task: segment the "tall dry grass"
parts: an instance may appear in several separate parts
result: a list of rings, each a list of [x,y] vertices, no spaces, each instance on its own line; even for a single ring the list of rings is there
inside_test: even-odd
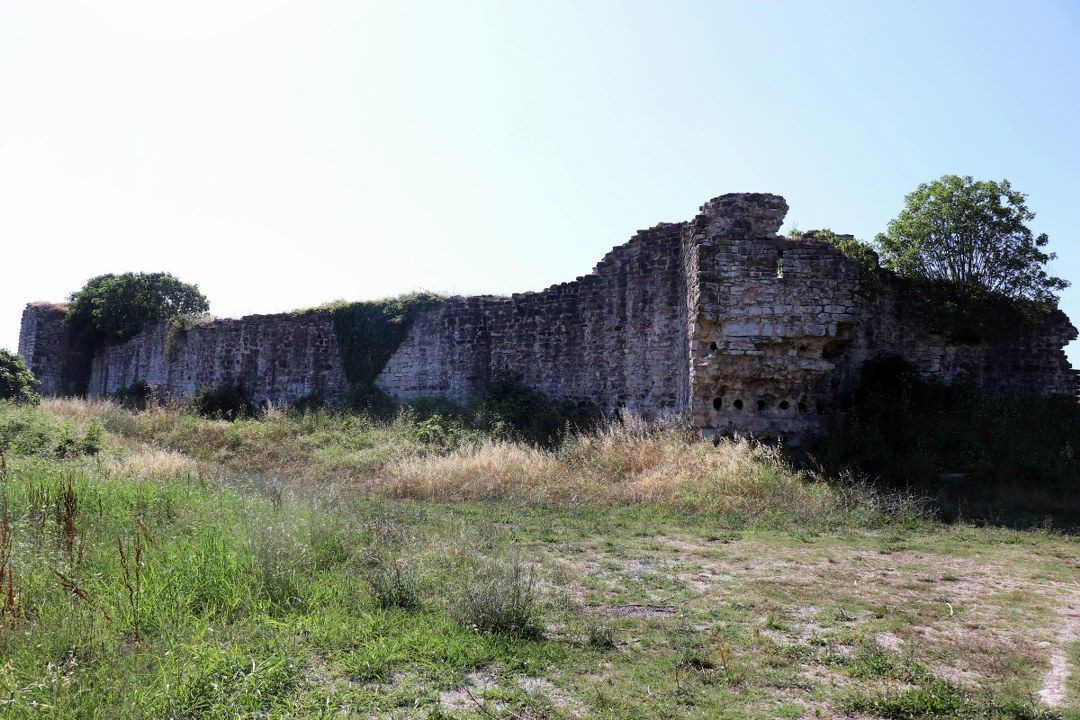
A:
[[[187,469],[185,457],[308,484],[332,484],[397,497],[454,501],[498,500],[531,505],[650,504],[727,517],[735,524],[763,524],[773,526],[873,523],[900,513],[916,513],[915,505],[900,497],[885,497],[862,485],[824,482],[821,477],[790,467],[779,449],[739,438],[703,439],[675,420],[649,424],[635,417],[570,439],[554,450],[495,439],[446,423],[418,420],[404,414],[390,421],[330,413],[298,415],[276,411],[262,417],[231,422],[201,418],[177,408],[158,407],[134,413],[107,401],[49,400],[44,407],[51,412],[72,420],[98,419],[109,431],[138,440],[142,449],[126,458],[129,465],[160,473]]]
[[[361,481],[364,487],[397,497],[442,500],[503,500],[534,505],[621,504],[649,504],[726,517],[738,522],[773,526],[847,524],[857,517],[860,522],[901,514],[918,515],[918,508],[905,497],[882,497],[869,488],[855,484],[831,485],[816,476],[794,469],[784,459],[780,450],[742,438],[703,439],[676,423],[649,424],[635,419],[572,439],[559,450],[549,451],[514,443],[494,441],[459,448],[447,454],[407,457],[391,461],[378,473]]]

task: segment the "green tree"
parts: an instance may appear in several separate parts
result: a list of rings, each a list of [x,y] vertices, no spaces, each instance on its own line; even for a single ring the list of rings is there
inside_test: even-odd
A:
[[[103,344],[124,342],[149,325],[177,316],[206,312],[209,308],[208,301],[196,285],[185,283],[169,273],[124,273],[103,275],[90,279],[83,288],[70,296],[71,304],[64,322],[76,343],[87,348],[96,348]]]
[[[1027,225],[1036,215],[1027,208],[1026,195],[1013,189],[1008,181],[977,181],[968,176],[947,175],[932,182],[922,184],[906,197],[904,209],[876,239],[885,265],[903,276],[950,284],[966,294],[990,294],[1051,305],[1057,302],[1056,292],[1068,286],[1068,281],[1048,275],[1044,265],[1056,255],[1043,251],[1049,240],[1044,233],[1035,237]]]
[[[0,349],[0,399],[31,403],[37,402],[38,396],[35,391],[40,382],[27,367],[19,356],[8,351]]]

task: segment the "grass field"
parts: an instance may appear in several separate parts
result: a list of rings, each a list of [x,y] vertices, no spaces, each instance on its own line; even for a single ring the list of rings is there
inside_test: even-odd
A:
[[[0,516],[0,718],[835,718],[1080,718],[1080,545],[1075,536],[1049,528],[1021,530],[938,522],[915,498],[793,470],[775,450],[733,441],[714,446],[672,427],[652,429],[632,423],[544,450],[490,439],[437,418],[381,421],[319,413],[225,423],[162,408],[133,413],[104,402],[49,401],[40,409],[0,404],[3,504]]]

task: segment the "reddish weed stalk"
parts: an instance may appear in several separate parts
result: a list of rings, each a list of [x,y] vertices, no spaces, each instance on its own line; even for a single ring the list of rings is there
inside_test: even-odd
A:
[[[0,503],[0,594],[2,598],[0,602],[0,618],[7,619],[13,626],[22,616],[20,594],[15,586],[11,561],[12,547],[12,533],[7,499],[5,495]]]
[[[117,545],[123,581],[132,615],[133,621],[133,639],[139,641],[141,633],[140,615],[143,556],[143,537],[153,545],[154,535],[141,519],[136,519],[136,527],[130,555],[125,549],[123,540],[118,536]]]
[[[56,575],[62,588],[68,592],[74,597],[83,601],[99,610],[105,618],[111,620],[111,616],[105,608],[97,604],[91,593],[83,588],[75,581],[57,570],[53,569],[54,574]]]
[[[78,500],[72,484],[70,478],[61,490],[56,500],[55,515],[59,544],[69,559],[69,567],[74,568],[83,562],[85,555],[84,539],[79,537],[76,522],[78,510]]]

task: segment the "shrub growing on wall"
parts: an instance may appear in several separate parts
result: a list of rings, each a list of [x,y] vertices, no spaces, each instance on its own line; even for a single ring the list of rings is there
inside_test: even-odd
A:
[[[185,283],[169,273],[125,273],[103,275],[90,279],[83,288],[70,296],[71,305],[63,322],[76,343],[83,348],[94,349],[104,344],[124,342],[148,326],[177,316],[207,312],[210,304],[196,285]]]
[[[835,233],[827,228],[809,233],[805,235],[830,244],[847,257],[859,263],[861,269],[860,278],[860,293],[865,297],[873,297],[880,290],[880,282],[879,278],[880,266],[878,255],[871,245],[858,239],[851,235],[843,235]]]
[[[35,403],[39,399],[36,390],[40,382],[27,367],[19,356],[0,348],[0,399],[11,400],[18,402]]]
[[[139,380],[126,387],[120,389],[113,394],[114,399],[123,407],[133,410],[145,410],[148,406],[153,398],[155,389],[143,380]]]
[[[371,384],[406,337],[417,315],[440,304],[444,298],[431,293],[419,292],[381,300],[344,303],[332,307],[334,328],[338,340],[344,372],[347,379],[353,386],[366,387]]]

